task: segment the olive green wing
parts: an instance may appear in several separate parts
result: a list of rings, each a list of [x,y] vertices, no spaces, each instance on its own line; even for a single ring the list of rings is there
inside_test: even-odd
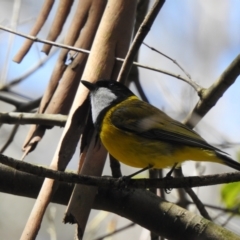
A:
[[[172,143],[185,145],[204,148],[217,151],[222,152],[221,150],[209,144],[199,135],[194,131],[179,122],[174,120],[167,115],[163,112],[151,105],[145,102],[136,99],[131,101],[123,102],[112,112],[111,116],[111,120],[114,125],[118,128],[124,131],[133,133],[143,137],[155,140],[171,142]]]

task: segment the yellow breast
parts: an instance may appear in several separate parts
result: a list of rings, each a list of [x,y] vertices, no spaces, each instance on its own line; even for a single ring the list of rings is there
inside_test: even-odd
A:
[[[110,109],[106,114],[103,121],[100,133],[100,137],[102,142],[111,155],[121,162],[127,165],[138,168],[143,168],[151,165],[155,168],[159,168],[160,169],[173,166],[176,163],[180,163],[186,160],[205,161],[217,162],[221,162],[216,156],[213,151],[208,150],[204,150],[201,148],[192,147],[188,146],[184,146],[180,144],[174,144],[167,142],[160,141],[142,137],[133,133],[124,131],[114,126],[111,122],[111,114],[114,109]]]

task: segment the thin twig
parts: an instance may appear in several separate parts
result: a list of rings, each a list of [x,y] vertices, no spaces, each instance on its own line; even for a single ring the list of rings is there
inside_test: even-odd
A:
[[[6,55],[4,59],[4,65],[2,69],[1,70],[1,75],[0,77],[2,82],[6,83],[7,82],[7,78],[9,70],[10,62],[9,60],[10,56],[12,50],[15,37],[14,35],[10,35],[9,37],[7,51]],[[18,21],[19,21],[19,17],[21,6],[21,1],[19,0],[15,0],[13,6],[12,16],[11,23],[11,29],[12,27],[15,31],[17,29]]]
[[[117,188],[121,187],[125,183],[116,179],[109,177],[98,177],[82,175],[78,175],[73,173],[68,173],[60,171],[57,171],[40,166],[38,166],[25,162],[8,157],[4,155],[0,154],[0,163],[21,171],[36,175],[36,176],[53,179],[64,182],[81,184],[86,185],[102,187],[111,189],[112,188]],[[129,179],[127,183],[128,188],[160,188],[175,188],[196,187],[207,186],[240,181],[240,172],[231,172],[231,173],[208,175],[204,176],[182,177],[177,178],[149,179]]]
[[[0,150],[0,153],[3,153],[8,147],[12,142],[16,134],[19,127],[19,124],[16,124],[12,129],[12,130],[7,140],[3,146]]]
[[[184,189],[188,194],[191,198],[195,204],[201,215],[207,219],[211,221],[212,221],[212,219],[205,208],[204,204],[202,204],[202,203],[198,197],[195,193],[191,188],[184,188]]]
[[[0,86],[0,91],[5,91],[17,84],[18,84],[24,80],[32,74],[42,66],[44,66],[48,61],[58,50],[58,48],[55,48],[48,56],[43,59],[42,59],[39,61],[31,68],[25,73],[23,75],[16,78],[12,80],[7,84]]]
[[[0,29],[17,35],[31,40],[37,42],[39,42],[49,44],[58,47],[70,50],[74,50],[74,51],[83,53],[88,54],[90,53],[90,51],[85,49],[74,47],[69,46],[64,44],[58,43],[51,41],[41,39],[34,36],[29,35],[14,31],[8,28],[4,27],[0,25]],[[201,92],[202,88],[185,78],[180,75],[172,73],[167,71],[141,64],[137,62],[133,62],[133,64],[139,67],[150,70],[162,73],[178,79],[183,81],[187,83],[191,86],[196,90],[198,94]],[[123,62],[124,60],[124,59],[116,57],[115,60],[118,61]]]
[[[41,97],[37,99],[27,102],[23,102],[15,100],[15,99],[5,96],[0,95],[0,100],[6,103],[8,103],[14,106],[15,106],[16,109],[14,110],[15,112],[18,111],[25,111],[27,112],[33,110],[33,109],[38,107],[40,103],[41,99]]]
[[[13,115],[13,119],[15,115],[15,119],[14,124],[16,124],[13,128],[8,139],[0,151],[0,153],[2,153],[8,148],[10,144],[14,139],[19,127],[19,122],[21,122],[22,116],[25,114],[21,113],[20,114],[14,113],[0,113],[0,127],[4,121],[4,117],[6,121],[11,121],[11,117],[9,118],[10,115]],[[40,102],[41,98],[25,103],[17,102],[16,100],[15,105],[17,104],[15,111],[30,111],[38,106]],[[3,121],[1,123],[1,117]],[[17,115],[17,119],[16,117]]]
[[[190,74],[185,71],[183,67],[181,67],[181,65],[174,59],[173,59],[167,55],[154,48],[143,42],[143,46],[144,45],[153,51],[154,51],[160,54],[171,61],[180,68],[183,72],[189,79],[190,80],[192,80]]]
[[[225,221],[225,222],[220,225],[223,227],[225,227],[229,222],[235,215],[236,214],[232,214],[229,216],[228,217]]]
[[[46,21],[54,3],[54,0],[47,0],[45,1],[44,2],[42,8],[37,18],[33,27],[30,32],[31,35],[37,35]],[[33,41],[25,40],[24,44],[23,45],[15,56],[13,60],[14,61],[18,63],[20,63],[24,57],[30,49],[33,43]]]
[[[64,127],[67,120],[67,116],[66,115],[56,114],[47,114],[27,113],[11,112],[9,113],[0,113],[0,123],[15,124],[22,124],[20,125],[29,124],[35,124],[51,126],[55,126]]]
[[[89,54],[90,52],[90,51],[80,48],[72,47],[64,44],[53,42],[55,41],[44,40],[39,38],[35,36],[25,34],[18,32],[15,31],[11,29],[0,25],[0,29],[14,34],[25,38],[31,40],[35,42],[39,42],[49,44],[53,46],[54,46],[70,50],[74,50],[75,51],[84,53]]]
[[[201,215],[207,219],[211,221],[212,221],[211,217],[210,216],[205,208],[204,204],[201,201],[192,189],[188,187],[185,187],[184,189],[185,191],[191,198],[195,204]],[[175,175],[178,177],[184,177],[183,172],[182,174],[182,170],[180,167],[179,170],[178,168],[176,172],[175,170]]]
[[[117,81],[121,82],[128,78],[127,77],[132,66],[132,64],[134,60],[134,58],[138,51],[144,39],[150,30],[153,23],[158,14],[162,7],[165,1],[166,0],[156,0],[152,8],[148,13],[144,20],[140,26],[138,31],[135,36],[130,48],[124,61],[120,71],[118,77]]]
[[[181,76],[182,75],[172,73],[165,70],[162,70],[158,68],[150,67],[146,65],[141,64],[137,62],[133,62],[133,64],[139,67],[150,70],[162,73],[169,76],[176,78],[185,82],[189,84],[198,94],[201,98],[201,95],[200,94],[203,89],[200,85],[198,85],[194,82],[193,81],[189,81],[189,80]],[[115,60],[124,61],[124,59],[119,58],[115,58],[117,59]]]

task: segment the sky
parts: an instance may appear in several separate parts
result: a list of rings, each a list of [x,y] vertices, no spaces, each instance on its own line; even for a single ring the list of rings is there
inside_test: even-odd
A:
[[[240,52],[240,36],[239,32],[240,20],[240,2],[236,0],[214,0],[210,1],[202,0],[185,0],[179,1],[167,0],[160,12],[144,42],[174,59],[190,74],[192,79],[205,88],[211,86]],[[169,115],[180,121],[193,109],[198,100],[196,92],[186,83],[163,74],[139,68],[141,83],[150,103],[165,111]],[[240,143],[240,113],[239,109],[240,97],[239,91],[240,87],[239,77],[234,84],[227,91],[224,95],[197,126],[196,130],[211,143],[219,144],[227,140],[234,143]],[[46,55],[40,52],[42,44],[36,42],[20,65],[10,61],[23,43],[23,38],[9,34],[0,30],[0,69],[9,69],[0,73],[0,84],[11,81],[23,74]],[[13,8],[14,1],[0,1],[1,6],[0,13],[0,24],[12,28],[16,27],[16,30],[25,33],[29,32],[44,1],[22,0],[18,21],[14,23],[13,20],[16,13]],[[16,92],[24,95],[28,98],[17,97],[22,100],[33,99],[41,96],[45,90],[59,52],[56,52],[46,64],[19,85],[12,89]],[[169,60],[152,51],[145,46],[141,46],[139,58],[140,63],[172,72],[184,76],[181,70]],[[54,137],[60,137],[62,129],[54,129],[53,132],[48,131],[45,138],[39,145],[36,151],[30,155],[29,159],[34,159],[35,163],[43,161],[38,154],[45,150],[49,142],[53,142],[52,149],[47,152],[45,158],[50,160],[57,142]],[[12,146],[6,153],[11,154],[15,157],[19,156],[21,152],[21,145],[28,127],[23,126]],[[52,13],[38,36],[43,39],[47,36],[57,5],[56,0]],[[184,173],[189,174],[196,173],[194,163],[184,164]],[[206,200],[211,202],[213,198],[218,202],[217,189],[212,192],[214,194],[206,197],[202,188],[199,192]],[[205,173],[222,171],[226,170],[211,164]],[[235,153],[239,148],[239,144],[233,148],[223,149],[235,157]],[[74,169],[77,164],[77,154],[68,168]],[[12,108],[0,103],[1,108],[5,111]],[[125,168],[125,173],[131,173],[133,168]],[[68,27],[71,19],[70,18],[64,28],[63,34]],[[4,130],[4,136],[10,130],[7,126]],[[132,90],[136,91],[135,86],[131,85]],[[64,38],[60,37],[57,41],[59,42]],[[71,13],[75,11],[73,5]],[[150,1],[152,6],[154,1]]]

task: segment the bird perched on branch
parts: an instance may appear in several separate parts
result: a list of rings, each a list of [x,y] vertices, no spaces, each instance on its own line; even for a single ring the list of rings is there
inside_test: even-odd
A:
[[[197,133],[183,124],[173,119],[157,108],[141,100],[135,95],[125,86],[121,83],[109,80],[100,80],[94,84],[87,81],[81,80],[82,84],[90,90],[90,95],[93,121],[103,144],[110,154],[119,161],[127,165],[138,168],[145,168],[149,166],[158,169],[175,166],[187,160],[213,162],[223,164],[240,171],[240,164],[232,159],[225,153],[219,149],[209,144]]]

